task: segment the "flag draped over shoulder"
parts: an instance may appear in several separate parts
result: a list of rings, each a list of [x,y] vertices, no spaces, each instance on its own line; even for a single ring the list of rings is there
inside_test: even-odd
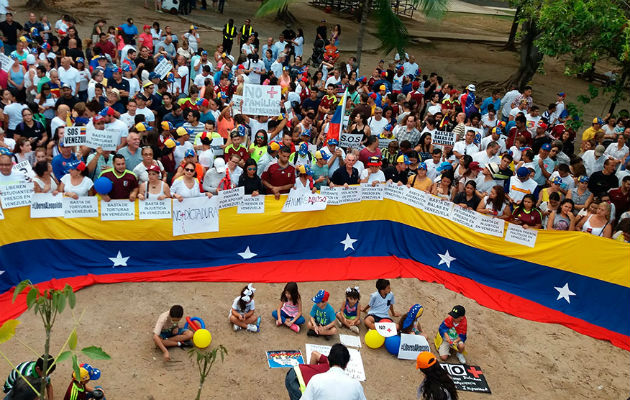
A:
[[[335,110],[335,112],[329,124],[329,129],[327,135],[327,139],[334,139],[338,140],[342,129],[343,123],[343,118],[345,114],[346,103],[347,93],[347,88],[340,100],[339,104]]]

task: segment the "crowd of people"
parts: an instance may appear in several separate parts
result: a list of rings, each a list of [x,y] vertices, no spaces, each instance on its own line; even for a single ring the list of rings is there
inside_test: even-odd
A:
[[[0,187],[23,177],[12,165],[26,161],[32,166],[33,190],[37,193],[61,193],[72,198],[94,195],[94,181],[102,176],[111,180],[114,188],[102,199],[158,199],[216,195],[219,191],[244,186],[246,194],[279,196],[294,187],[318,191],[321,187],[392,182],[421,190],[467,208],[534,229],[575,230],[628,242],[629,237],[630,174],[627,141],[630,137],[630,120],[626,111],[596,119],[579,135],[572,129],[563,91],[544,108],[534,103],[532,87],[513,88],[505,93],[495,90],[487,98],[479,95],[473,83],[459,89],[435,73],[424,74],[413,56],[397,53],[392,61],[380,60],[370,74],[361,75],[355,58],[326,58],[318,63],[304,59],[304,32],[288,29],[262,43],[249,18],[238,27],[231,18],[224,27],[222,44],[203,44],[195,26],[178,37],[169,26],[161,27],[158,21],[138,29],[131,18],[119,26],[107,26],[105,19],[95,22],[92,34],[99,41],[81,40],[71,15],[52,23],[31,13],[23,26],[8,12],[0,27],[4,51],[13,61],[8,71],[0,70],[0,106],[4,129],[0,135]],[[280,116],[246,116],[232,99],[241,95],[245,84],[281,85],[283,99]],[[107,131],[116,143],[116,150],[63,145],[64,131],[69,125]],[[346,100],[346,132],[361,136],[360,146],[341,148],[338,136],[328,137],[331,119],[343,96]],[[324,20],[312,40],[325,46],[338,44],[342,28],[335,25],[330,36]],[[454,132],[455,143],[433,142],[435,133]],[[164,76],[153,71],[166,58],[173,68]]]

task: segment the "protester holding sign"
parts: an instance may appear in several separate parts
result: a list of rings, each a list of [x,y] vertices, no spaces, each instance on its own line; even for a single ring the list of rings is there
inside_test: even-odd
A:
[[[83,175],[83,172],[87,169],[85,163],[81,161],[71,163],[68,165],[69,173],[62,177],[59,187],[59,191],[63,193],[65,197],[70,197],[76,200],[80,197],[94,195],[93,182],[89,177]]]
[[[51,193],[55,195],[62,190],[57,191],[57,183],[52,176],[52,166],[46,161],[41,161],[36,163],[33,169],[36,175],[33,179],[34,187],[34,193]]]
[[[134,173],[126,169],[125,159],[123,155],[117,154],[113,156],[113,168],[103,171],[100,176],[109,179],[112,183],[112,190],[107,194],[101,194],[102,199],[107,202],[113,199],[127,199],[130,201],[135,201],[138,191],[138,182]]]
[[[279,150],[278,155],[278,159],[276,163],[270,165],[262,175],[262,180],[263,184],[268,191],[274,195],[276,199],[279,199],[281,193],[288,193],[295,183],[296,175],[295,168],[289,164],[289,159],[291,152],[290,148],[286,146],[282,146]]]
[[[191,162],[186,162],[184,165],[184,174],[173,182],[171,189],[172,196],[180,202],[182,202],[184,198],[199,197],[205,195],[210,198],[213,194],[209,192],[202,192],[200,189],[200,185],[199,181],[196,177],[196,172],[195,163]]]

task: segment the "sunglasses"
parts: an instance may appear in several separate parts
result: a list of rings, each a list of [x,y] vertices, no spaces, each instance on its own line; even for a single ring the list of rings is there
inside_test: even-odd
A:
[[[254,167],[248,167],[247,170],[250,171],[254,171],[258,168]]]
[[[257,136],[256,139],[264,139],[264,137],[262,136]]]
[[[185,167],[185,171],[188,172],[195,172],[195,170],[194,169],[186,168]]]

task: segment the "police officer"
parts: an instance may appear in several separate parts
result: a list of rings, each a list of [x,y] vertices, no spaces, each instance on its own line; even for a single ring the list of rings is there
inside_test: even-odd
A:
[[[229,55],[231,52],[234,38],[237,36],[235,27],[234,20],[230,18],[228,22],[223,29],[223,44],[224,52]]]
[[[254,32],[253,27],[251,24],[251,20],[250,19],[246,19],[244,23],[239,30],[238,34],[239,38],[239,44],[240,42],[239,49],[240,49],[250,36],[252,36]]]

